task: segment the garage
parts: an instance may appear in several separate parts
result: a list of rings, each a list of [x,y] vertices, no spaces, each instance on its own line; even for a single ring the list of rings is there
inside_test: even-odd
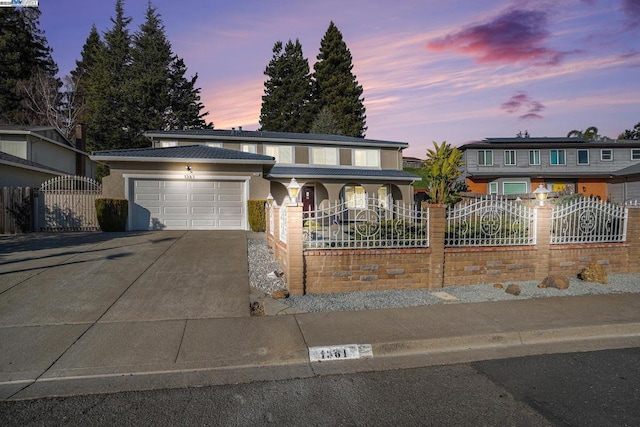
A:
[[[181,177],[176,179],[164,178],[132,178],[129,183],[130,217],[130,230],[246,230],[246,181],[214,179],[188,179]]]

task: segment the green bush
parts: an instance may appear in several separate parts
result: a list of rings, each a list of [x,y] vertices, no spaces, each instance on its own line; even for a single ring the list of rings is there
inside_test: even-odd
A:
[[[263,232],[266,230],[265,207],[266,200],[260,200],[252,199],[248,201],[248,215],[249,225],[252,231],[257,232]]]
[[[95,200],[95,205],[98,222],[102,231],[107,232],[112,232],[125,231],[128,214],[128,201],[125,199],[100,198]]]

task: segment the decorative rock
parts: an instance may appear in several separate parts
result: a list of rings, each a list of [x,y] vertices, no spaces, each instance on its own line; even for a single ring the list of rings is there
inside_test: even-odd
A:
[[[602,265],[592,262],[587,265],[580,273],[578,276],[580,279],[589,282],[595,282],[604,284],[608,284],[608,279],[607,274]]]
[[[505,291],[507,293],[512,295],[517,296],[521,294],[521,290],[519,285],[511,284],[512,285],[508,285]]]
[[[256,301],[250,304],[250,311],[252,316],[265,316],[264,306],[263,306],[262,302],[258,301]]]
[[[502,289],[505,287],[502,284],[498,283],[497,283],[493,285],[494,288],[498,289]]]
[[[281,290],[277,290],[272,294],[272,298],[277,299],[285,299],[289,297],[289,291],[285,289],[279,289]]]
[[[550,275],[543,280],[541,284],[538,285],[539,288],[551,288],[549,287],[555,288],[561,290],[569,288],[569,280],[565,277],[557,275]]]

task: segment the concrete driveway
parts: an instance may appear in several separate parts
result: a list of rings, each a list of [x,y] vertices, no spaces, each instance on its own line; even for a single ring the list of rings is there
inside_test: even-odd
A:
[[[113,352],[122,356],[127,354],[126,346],[148,346],[147,355],[157,354],[152,348],[179,345],[187,320],[250,317],[246,231],[165,231],[160,232],[40,234],[0,236],[0,340],[2,347],[0,354],[0,381],[18,382],[36,379],[78,340],[87,341],[95,353]]]

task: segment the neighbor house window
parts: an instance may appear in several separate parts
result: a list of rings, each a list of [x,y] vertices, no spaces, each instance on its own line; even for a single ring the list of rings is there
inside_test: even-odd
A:
[[[612,161],[613,159],[613,153],[612,149],[602,149],[601,152],[601,161]]]
[[[481,166],[493,166],[493,151],[491,150],[479,150],[478,153],[478,165]]]
[[[18,141],[0,140],[0,151],[23,159],[27,159],[27,146],[26,141]]]
[[[527,182],[503,182],[503,195],[520,194],[527,194]]]
[[[565,154],[565,150],[563,149],[553,149],[551,150],[550,151],[550,164],[553,165],[565,165],[566,163]]]
[[[161,141],[159,146],[162,148],[169,147],[174,147],[178,145],[177,141]]]
[[[380,154],[379,150],[369,149],[353,149],[353,166],[363,167],[380,168]]]
[[[496,195],[498,194],[498,183],[496,182],[492,182],[490,183],[489,184],[489,194]]]
[[[241,144],[241,150],[242,152],[251,153],[257,153],[257,145],[255,144]]]
[[[505,150],[504,153],[504,165],[507,166],[515,166],[516,164],[516,151],[514,150]]]
[[[581,149],[577,150],[577,164],[580,165],[588,165],[589,163],[589,150],[584,149]]]
[[[266,155],[274,157],[277,163],[289,164],[293,163],[293,146],[275,146],[265,146],[265,153]]]
[[[631,152],[631,159],[634,160],[640,160],[640,149],[632,149]]]
[[[203,145],[210,147],[217,148],[222,148],[222,143],[218,142],[205,142]]]
[[[540,150],[529,150],[529,165],[540,165]]]
[[[311,163],[315,165],[338,165],[338,149],[334,147],[313,147],[311,150]]]

